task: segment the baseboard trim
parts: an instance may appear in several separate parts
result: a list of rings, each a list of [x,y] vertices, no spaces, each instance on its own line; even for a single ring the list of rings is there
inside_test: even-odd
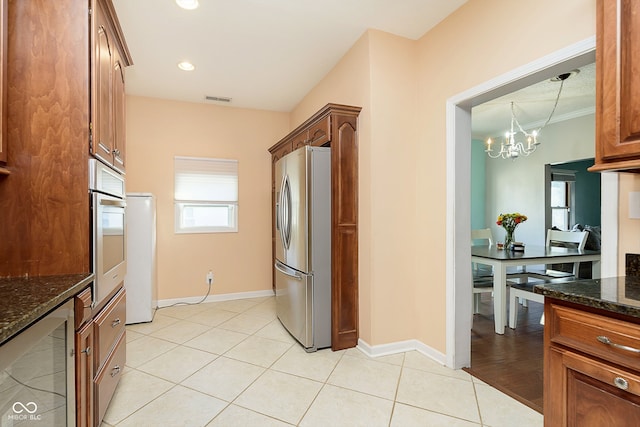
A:
[[[357,348],[365,354],[372,358],[390,355],[410,351],[417,351],[443,365],[446,365],[446,355],[438,351],[415,339],[411,340],[402,341],[386,344],[371,346],[363,340],[359,338]]]
[[[158,300],[157,304],[158,308],[162,308],[181,303],[192,304],[200,302],[205,303],[228,301],[232,300],[256,298],[274,296],[273,290],[264,290],[262,291],[255,291],[223,294],[213,295],[209,295],[206,299],[202,300],[202,297],[193,297],[170,299]]]

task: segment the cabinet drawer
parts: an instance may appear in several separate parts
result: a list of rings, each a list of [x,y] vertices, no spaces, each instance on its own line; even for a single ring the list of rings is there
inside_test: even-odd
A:
[[[330,116],[328,116],[310,126],[308,132],[308,144],[315,146],[321,146],[325,144],[331,140],[330,123]]]
[[[612,362],[638,370],[640,359],[640,325],[620,320],[617,320],[591,313],[587,313],[566,307],[552,304],[550,309],[551,315],[549,333],[551,342],[567,346]]]
[[[78,294],[74,299],[74,306],[75,326],[76,331],[86,322],[91,319],[92,313],[92,287],[88,287],[83,291]]]
[[[126,360],[126,332],[120,336],[113,352],[95,378],[95,400],[96,406],[95,411],[97,419],[96,425],[100,425],[117,385],[122,375]]]
[[[97,370],[103,363],[106,359],[114,345],[116,340],[124,330],[126,319],[126,304],[124,288],[114,297],[94,319],[94,328],[96,351],[95,369]]]
[[[578,372],[588,377],[596,380],[611,387],[611,391],[620,390],[640,398],[640,376],[624,369],[619,369],[608,364],[567,351],[561,353],[563,357],[562,359],[564,368],[570,371]],[[604,387],[597,387],[601,389]]]

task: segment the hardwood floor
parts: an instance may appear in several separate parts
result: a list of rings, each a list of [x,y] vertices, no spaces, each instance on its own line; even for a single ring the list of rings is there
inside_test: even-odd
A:
[[[535,302],[530,302],[528,307],[518,306],[518,319],[517,328],[513,330],[507,327],[503,336],[494,333],[493,304],[490,293],[482,294],[482,301],[479,314],[475,314],[471,334],[471,367],[465,371],[541,413],[543,404],[543,326],[539,324],[540,319],[543,312],[543,305]]]

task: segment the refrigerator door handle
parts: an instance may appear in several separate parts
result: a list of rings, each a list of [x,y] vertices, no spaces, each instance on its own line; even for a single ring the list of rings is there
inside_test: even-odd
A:
[[[280,190],[278,194],[278,200],[276,204],[276,229],[279,233],[280,237],[283,247],[287,247],[286,246],[285,238],[283,230],[283,212],[284,204],[283,195],[285,179],[283,176],[280,186]]]
[[[291,187],[288,175],[285,175],[283,182],[282,197],[282,223],[283,243],[286,250],[290,249],[291,237],[291,211],[292,207],[291,192]]]
[[[290,268],[278,261],[276,261],[274,265],[275,268],[282,273],[297,280],[302,280],[303,278],[301,274]]]

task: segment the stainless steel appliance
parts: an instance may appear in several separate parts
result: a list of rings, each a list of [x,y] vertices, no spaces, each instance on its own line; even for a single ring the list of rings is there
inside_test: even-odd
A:
[[[156,250],[156,207],[154,195],[149,193],[127,193],[127,270],[125,278],[125,286],[127,294],[126,305],[126,324],[152,322],[157,306]]]
[[[75,379],[74,348],[74,318],[73,301],[68,301],[0,347],[0,426],[75,426]]]
[[[125,229],[126,225],[125,214],[125,182],[123,176],[97,160],[91,159],[89,163],[92,218],[93,260],[93,271],[95,275],[93,294],[93,301],[96,306],[113,294],[115,289],[123,282],[126,272],[126,248]]]
[[[276,241],[275,265],[276,273],[276,313],[282,324],[302,345],[308,352],[331,346],[331,158],[330,148],[305,146],[285,156],[275,163],[276,201],[275,211]]]

